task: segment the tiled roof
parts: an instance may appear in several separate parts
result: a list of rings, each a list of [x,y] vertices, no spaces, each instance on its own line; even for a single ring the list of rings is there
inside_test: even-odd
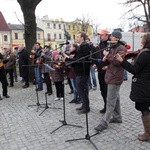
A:
[[[9,29],[14,30],[24,30],[24,25],[20,24],[12,24],[8,23],[8,25]],[[43,31],[41,28],[37,27],[37,31]]]
[[[3,15],[1,11],[0,12],[0,31],[10,31],[10,30]]]

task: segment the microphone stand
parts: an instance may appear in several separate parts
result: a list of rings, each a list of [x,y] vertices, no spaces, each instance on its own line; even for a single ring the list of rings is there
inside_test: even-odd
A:
[[[58,108],[54,107],[54,98],[53,101],[53,107],[49,107],[47,101],[47,94],[49,93],[45,93],[45,99],[46,101],[45,108],[39,115],[39,116],[45,111],[48,109],[61,109],[63,108]],[[50,69],[51,71],[55,71],[56,70],[47,64],[43,63],[43,65]]]
[[[90,141],[93,146],[94,146],[96,150],[98,150],[98,149],[95,144],[91,141],[91,137],[95,136],[96,135],[100,133],[98,132],[92,135],[89,135],[89,131],[88,120],[88,109],[89,109],[87,105],[87,101],[85,104],[86,110],[86,114],[85,112],[86,116],[86,133],[85,137],[81,138],[66,140],[66,142],[68,142],[80,140],[84,140],[85,139]],[[91,62],[86,62],[85,59],[86,58],[88,57],[86,56],[84,57],[82,57],[82,59],[79,59],[82,60],[83,59],[84,60],[82,62],[78,62],[79,63],[83,63],[83,68],[84,76],[85,78],[85,63],[90,63]],[[84,96],[86,93],[85,94],[86,89],[86,85],[84,87],[85,87],[84,92]],[[77,62],[78,60],[75,61],[69,64],[71,64]],[[87,81],[86,82],[86,78],[84,82],[86,84]]]
[[[72,126],[82,128],[84,127],[76,125],[68,124],[66,121],[66,115],[65,108],[66,110],[65,105],[65,89],[64,87],[64,91],[63,104],[63,120],[58,120],[63,124],[61,125],[57,128],[55,129],[51,132],[49,133],[52,134],[53,133],[62,127],[68,125],[68,126]],[[65,68],[64,70],[65,66],[65,63],[64,62],[60,62],[63,63],[63,72],[65,75]],[[55,61],[50,61],[53,62],[57,62]],[[64,81],[63,84],[64,86]]]
[[[80,140],[85,140],[83,139],[88,140],[89,140],[92,145],[94,146],[96,150],[98,150],[98,149],[95,145],[91,140],[91,136],[92,137],[100,133],[98,132],[94,133],[96,134],[90,135],[89,134],[88,119],[88,107],[86,102],[85,106],[86,104],[86,134],[84,138],[73,139],[67,140],[65,141],[68,142]],[[114,45],[107,47],[103,49],[101,49],[97,51],[93,52],[93,53],[80,58],[77,60],[71,62],[66,65],[70,65],[74,63],[81,63],[82,60],[83,65],[84,75],[85,77],[85,63],[89,63],[85,61],[85,58],[91,57],[92,55],[104,50],[109,50],[117,44],[114,44]],[[84,94],[86,94],[85,91]],[[86,85],[86,80],[85,83]],[[85,88],[84,91],[86,90]]]
[[[37,111],[35,112],[38,112],[39,107],[42,107],[40,106],[45,104],[40,104],[39,100],[38,91],[36,90],[37,88],[37,82],[35,80],[35,84],[36,98],[37,102],[35,106],[35,104],[31,105],[28,105],[28,107],[37,106]],[[33,67],[33,68],[37,66],[38,65],[23,65],[23,67]],[[34,73],[34,68],[33,71]],[[35,76],[35,73],[34,74]]]

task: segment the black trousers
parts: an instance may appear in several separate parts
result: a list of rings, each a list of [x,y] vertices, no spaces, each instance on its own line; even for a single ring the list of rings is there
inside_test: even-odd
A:
[[[104,109],[106,109],[106,105],[107,93],[107,84],[105,82],[105,72],[103,73],[99,73],[98,71],[98,77],[100,88],[101,94],[103,98],[104,104]]]
[[[4,69],[0,69],[0,82],[2,83],[3,95],[4,96],[6,96],[8,91],[7,90],[8,83],[6,78],[6,74]]]
[[[6,76],[8,72],[10,79],[10,85],[13,86],[14,84],[14,76],[13,78],[14,73],[14,69],[8,69],[4,70],[6,71]]]
[[[50,78],[49,73],[45,73],[43,74],[44,76],[44,80],[46,85],[47,91],[48,93],[52,93],[52,86]]]
[[[64,85],[63,81],[58,81],[60,82],[53,82],[55,83],[56,91],[56,95],[58,98],[63,97],[64,97]]]
[[[82,102],[82,108],[86,110],[89,110],[90,109],[89,94],[89,76],[76,76],[76,85],[77,91]]]

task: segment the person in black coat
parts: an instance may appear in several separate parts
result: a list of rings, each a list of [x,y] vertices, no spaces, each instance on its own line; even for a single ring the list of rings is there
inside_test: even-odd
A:
[[[4,63],[8,62],[8,60],[3,58],[3,56],[0,52],[0,81],[2,84],[3,93],[3,97],[7,98],[11,97],[6,93],[8,92],[7,88],[8,84],[6,77],[6,73],[4,67]],[[0,96],[0,100],[2,100],[1,94]]]
[[[76,39],[79,44],[79,46],[76,52],[74,57],[72,58],[67,58],[64,60],[68,61],[72,61],[72,67],[74,67],[74,69],[76,77],[76,85],[77,91],[82,102],[82,106],[76,109],[78,112],[78,114],[83,114],[89,112],[90,112],[89,95],[89,82],[90,68],[90,64],[88,56],[90,55],[90,51],[91,49],[89,45],[85,40],[86,40],[87,36],[84,32],[79,32]],[[85,64],[84,62],[85,60]]]
[[[100,40],[100,42],[98,46],[96,46],[96,51],[97,51],[92,57],[96,59],[97,60],[93,61],[93,67],[96,68],[97,68],[98,74],[99,88],[100,86],[101,95],[103,99],[104,103],[104,105],[103,109],[98,112],[103,113],[107,112],[106,111],[106,106],[107,90],[107,84],[105,82],[104,77],[105,79],[106,65],[108,63],[101,61],[104,56],[103,52],[105,49],[106,48],[109,46],[108,43],[110,34],[108,30],[104,29],[102,30],[98,33]]]
[[[29,86],[29,70],[28,66],[23,66],[25,65],[29,65],[29,57],[28,53],[25,49],[23,45],[19,45],[18,48],[19,61],[18,62],[19,66],[19,70],[20,76],[21,77],[24,79],[25,83],[26,84],[22,87],[24,88],[28,88]]]
[[[122,67],[128,71],[129,72],[133,74],[131,89],[130,95],[130,99],[135,102],[135,108],[139,111],[141,112],[142,116],[141,116],[145,132],[144,133],[144,134],[139,135],[138,138],[141,141],[145,141],[150,140],[150,116],[149,112],[150,96],[150,34],[148,33],[144,35],[141,40],[142,48],[139,52],[137,56],[135,58],[133,64],[129,63],[126,59],[124,59],[118,54],[117,53],[116,59],[121,62]]]

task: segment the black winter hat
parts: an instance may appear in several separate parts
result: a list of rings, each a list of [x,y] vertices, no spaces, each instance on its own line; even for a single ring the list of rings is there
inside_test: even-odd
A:
[[[119,39],[119,41],[122,37],[122,33],[120,31],[116,30],[114,31],[113,31],[111,35]]]
[[[44,45],[44,48],[46,48],[50,49],[50,46],[46,45]]]

